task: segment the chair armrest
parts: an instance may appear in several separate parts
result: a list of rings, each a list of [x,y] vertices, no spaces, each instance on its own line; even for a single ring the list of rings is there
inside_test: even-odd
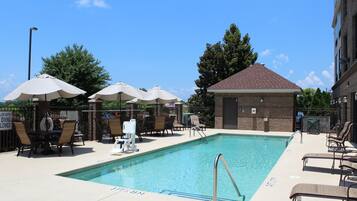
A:
[[[357,186],[357,183],[355,183],[350,185],[349,185],[347,189],[347,201],[351,200],[350,199],[350,191],[351,187],[356,186]]]

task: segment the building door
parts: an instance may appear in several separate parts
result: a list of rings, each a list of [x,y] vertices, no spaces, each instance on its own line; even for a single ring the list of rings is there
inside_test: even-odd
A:
[[[357,124],[356,126],[357,122],[357,92],[353,92],[355,93],[352,93],[351,102],[352,114],[351,112],[352,121],[354,124],[353,128],[352,141],[356,143],[357,141]]]
[[[238,127],[238,122],[237,124],[238,118],[238,99],[236,98],[223,98],[223,128],[228,129],[237,129]]]

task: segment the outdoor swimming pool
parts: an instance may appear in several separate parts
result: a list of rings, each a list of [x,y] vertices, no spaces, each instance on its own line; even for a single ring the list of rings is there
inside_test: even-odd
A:
[[[219,134],[205,138],[208,140],[199,140],[163,149],[127,159],[118,160],[95,167],[65,173],[60,175],[72,178],[99,183],[153,192],[169,194],[180,196],[187,195],[196,195],[195,197],[205,198],[205,196],[212,196],[213,186],[213,166],[215,157],[219,153],[223,154],[235,179],[242,194],[246,196],[246,200],[250,200],[251,198],[279,158],[286,146],[288,138],[284,137],[276,137],[248,135],[235,135]],[[220,164],[218,178],[218,198],[237,199],[236,193],[222,164]]]

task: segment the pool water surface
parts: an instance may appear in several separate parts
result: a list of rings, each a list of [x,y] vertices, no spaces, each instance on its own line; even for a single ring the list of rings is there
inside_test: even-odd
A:
[[[284,137],[259,136],[251,135],[235,135],[220,134],[208,137],[205,140],[200,140],[178,145],[126,159],[118,160],[95,167],[62,174],[62,176],[99,183],[159,193],[188,195],[191,194],[203,196],[212,196],[213,186],[213,168],[214,160],[218,153],[222,153],[228,164],[231,172],[242,194],[246,196],[246,200],[250,200],[281,155],[285,149],[288,138]],[[237,200],[237,196],[227,174],[224,169],[221,163],[218,170],[218,197]]]

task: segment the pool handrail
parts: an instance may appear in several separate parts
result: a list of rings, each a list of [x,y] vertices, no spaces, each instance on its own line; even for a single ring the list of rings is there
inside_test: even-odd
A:
[[[300,133],[300,144],[304,143],[303,142],[303,136],[301,131],[299,130],[296,131],[290,135],[290,136],[286,142],[286,147],[287,147],[289,143],[294,137],[296,133]]]
[[[218,174],[218,165],[220,160],[221,160],[227,173],[228,173],[230,179],[233,185],[238,196],[238,197],[242,197],[243,201],[245,200],[245,196],[241,194],[235,181],[228,167],[228,165],[222,153],[219,153],[216,157],[214,163],[214,175],[213,180],[214,178],[213,185],[213,194],[212,199],[213,201],[217,201],[217,186],[218,178],[217,180]]]
[[[207,136],[201,128],[197,126],[193,126],[195,127],[191,127],[189,131],[190,137],[191,135],[191,130],[193,130],[193,136],[195,132],[196,130],[197,132],[200,136],[202,138],[208,137]]]

